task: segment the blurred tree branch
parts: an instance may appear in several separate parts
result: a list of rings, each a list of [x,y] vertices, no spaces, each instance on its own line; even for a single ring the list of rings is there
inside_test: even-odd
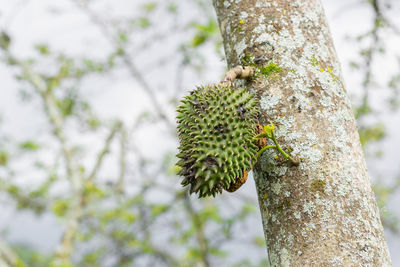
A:
[[[27,266],[15,253],[11,248],[9,248],[0,238],[0,267],[23,267]]]
[[[113,139],[117,132],[122,130],[122,123],[118,121],[111,127],[111,130],[108,136],[105,141],[103,149],[98,153],[96,163],[87,179],[87,180],[92,181],[96,177],[97,173],[102,165],[104,157],[108,153],[110,149],[110,145],[113,140]]]
[[[93,23],[98,26],[103,34],[109,41],[113,45],[115,50],[118,51],[117,55],[122,58],[125,65],[129,71],[131,75],[141,86],[144,91],[148,96],[153,108],[156,112],[159,118],[168,126],[169,130],[173,133],[175,132],[175,128],[174,124],[166,115],[166,113],[163,109],[163,105],[159,102],[155,92],[152,88],[139,69],[135,64],[127,52],[126,53],[125,45],[120,39],[116,38],[118,32],[110,32],[106,24],[102,20],[102,19],[95,14],[88,6],[88,1],[79,1],[73,0],[82,11],[86,13]]]

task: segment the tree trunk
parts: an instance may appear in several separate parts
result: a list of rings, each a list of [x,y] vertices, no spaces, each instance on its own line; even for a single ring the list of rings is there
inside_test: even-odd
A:
[[[259,75],[245,86],[255,92],[260,101],[261,110],[260,123],[273,122],[276,126],[276,135],[284,148],[301,160],[300,166],[293,166],[274,151],[267,150],[256,165],[254,173],[270,262],[272,266],[391,266],[390,259],[378,210],[370,182],[354,118],[346,92],[339,64],[321,3],[317,0],[282,0],[278,1],[258,0],[214,0],[229,67],[254,63],[259,66]]]

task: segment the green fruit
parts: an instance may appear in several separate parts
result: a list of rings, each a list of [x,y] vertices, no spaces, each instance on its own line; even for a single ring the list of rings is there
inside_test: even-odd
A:
[[[252,139],[256,134],[256,122],[259,111],[257,100],[244,89],[236,89],[231,87],[211,85],[197,88],[182,100],[180,105],[177,109],[178,135],[180,142],[177,165],[183,167],[178,174],[184,177],[181,185],[185,186],[190,185],[190,193],[199,193],[199,197],[212,196],[222,192],[222,189],[228,189],[235,181],[243,176],[244,171],[249,171],[255,163],[258,147]]]

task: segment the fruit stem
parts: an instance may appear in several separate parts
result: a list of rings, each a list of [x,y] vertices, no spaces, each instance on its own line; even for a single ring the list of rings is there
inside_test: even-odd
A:
[[[290,160],[293,164],[297,166],[298,164],[299,166],[299,162],[294,159],[281,148],[277,141],[275,137],[274,131],[271,131],[271,138],[275,144],[275,148],[288,160]]]
[[[256,156],[256,161],[257,161],[264,151],[270,148],[277,148],[276,145],[268,145],[266,146],[265,146],[261,149],[259,150]]]

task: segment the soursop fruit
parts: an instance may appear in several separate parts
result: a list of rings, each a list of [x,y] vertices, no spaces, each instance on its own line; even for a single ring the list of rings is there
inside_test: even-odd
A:
[[[259,111],[257,99],[244,89],[227,86],[210,85],[210,86],[199,87],[193,91],[181,101],[181,105],[177,109],[177,127],[180,144],[177,165],[181,167],[179,175],[183,176],[182,186],[190,186],[190,193],[199,193],[199,197],[212,196],[222,192],[222,189],[228,190],[251,169],[255,162],[258,148],[253,138],[256,134],[256,122]]]

